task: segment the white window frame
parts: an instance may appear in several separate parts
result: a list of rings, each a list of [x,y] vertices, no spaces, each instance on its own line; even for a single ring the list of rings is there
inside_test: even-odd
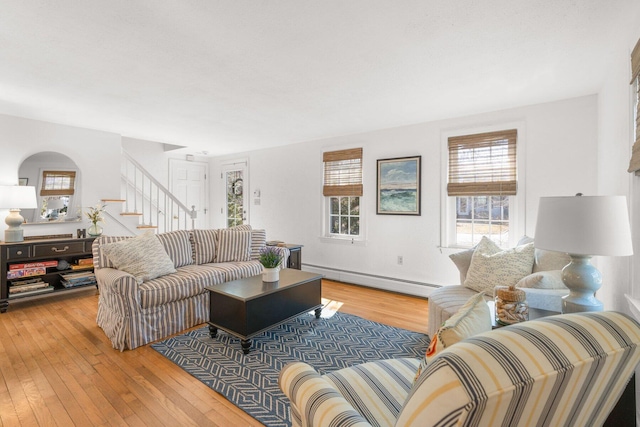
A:
[[[365,196],[366,190],[364,189],[365,185],[365,176],[366,172],[364,166],[365,160],[363,151],[362,162],[362,172],[363,196],[349,196],[352,197],[359,197],[360,210],[359,217],[359,235],[348,235],[331,233],[331,226],[330,222],[331,212],[331,197],[341,197],[339,196],[325,196],[321,194],[322,199],[322,227],[320,240],[324,242],[331,243],[357,245],[364,245],[366,241],[366,221]],[[347,150],[351,148],[361,148],[356,146],[352,147],[328,147],[323,149],[321,153],[332,151]],[[321,171],[320,175],[322,180],[320,184],[321,190],[324,182],[324,162],[320,164]]]
[[[448,196],[447,189],[449,162],[448,139],[452,137],[493,132],[508,129],[516,129],[518,134],[517,141],[517,196],[510,196],[509,205],[509,234],[508,247],[515,247],[520,238],[525,235],[526,217],[526,185],[525,181],[526,173],[526,130],[523,122],[506,122],[496,125],[492,125],[445,130],[441,134],[441,159],[442,171],[441,178],[443,185],[441,185],[441,247],[460,249],[469,247],[458,244],[456,240],[456,218],[457,208],[456,197]]]

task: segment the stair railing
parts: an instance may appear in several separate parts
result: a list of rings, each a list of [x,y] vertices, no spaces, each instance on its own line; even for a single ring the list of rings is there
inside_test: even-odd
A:
[[[121,167],[122,191],[125,202],[125,215],[137,215],[141,218],[139,228],[155,228],[159,233],[184,229],[195,228],[195,222],[197,214],[195,206],[189,208],[179,200],[126,151],[122,149],[122,163]]]

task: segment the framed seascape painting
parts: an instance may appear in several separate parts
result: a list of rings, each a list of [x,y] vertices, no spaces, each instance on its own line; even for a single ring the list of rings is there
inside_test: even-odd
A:
[[[421,215],[420,187],[421,179],[421,156],[408,157],[377,160],[377,214],[404,215]]]

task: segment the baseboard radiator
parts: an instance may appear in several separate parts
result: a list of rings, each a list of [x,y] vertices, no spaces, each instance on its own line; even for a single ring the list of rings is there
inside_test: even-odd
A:
[[[327,279],[374,288],[395,292],[422,297],[428,297],[431,292],[441,286],[426,283],[363,273],[338,269],[327,267],[308,264],[304,263],[302,266],[302,270],[322,275]]]

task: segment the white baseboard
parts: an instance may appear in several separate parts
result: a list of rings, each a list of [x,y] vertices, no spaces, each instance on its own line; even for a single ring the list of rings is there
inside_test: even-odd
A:
[[[322,275],[327,279],[370,287],[395,292],[427,298],[431,292],[441,286],[431,284],[369,274],[355,272],[307,264],[303,264],[302,270]]]

